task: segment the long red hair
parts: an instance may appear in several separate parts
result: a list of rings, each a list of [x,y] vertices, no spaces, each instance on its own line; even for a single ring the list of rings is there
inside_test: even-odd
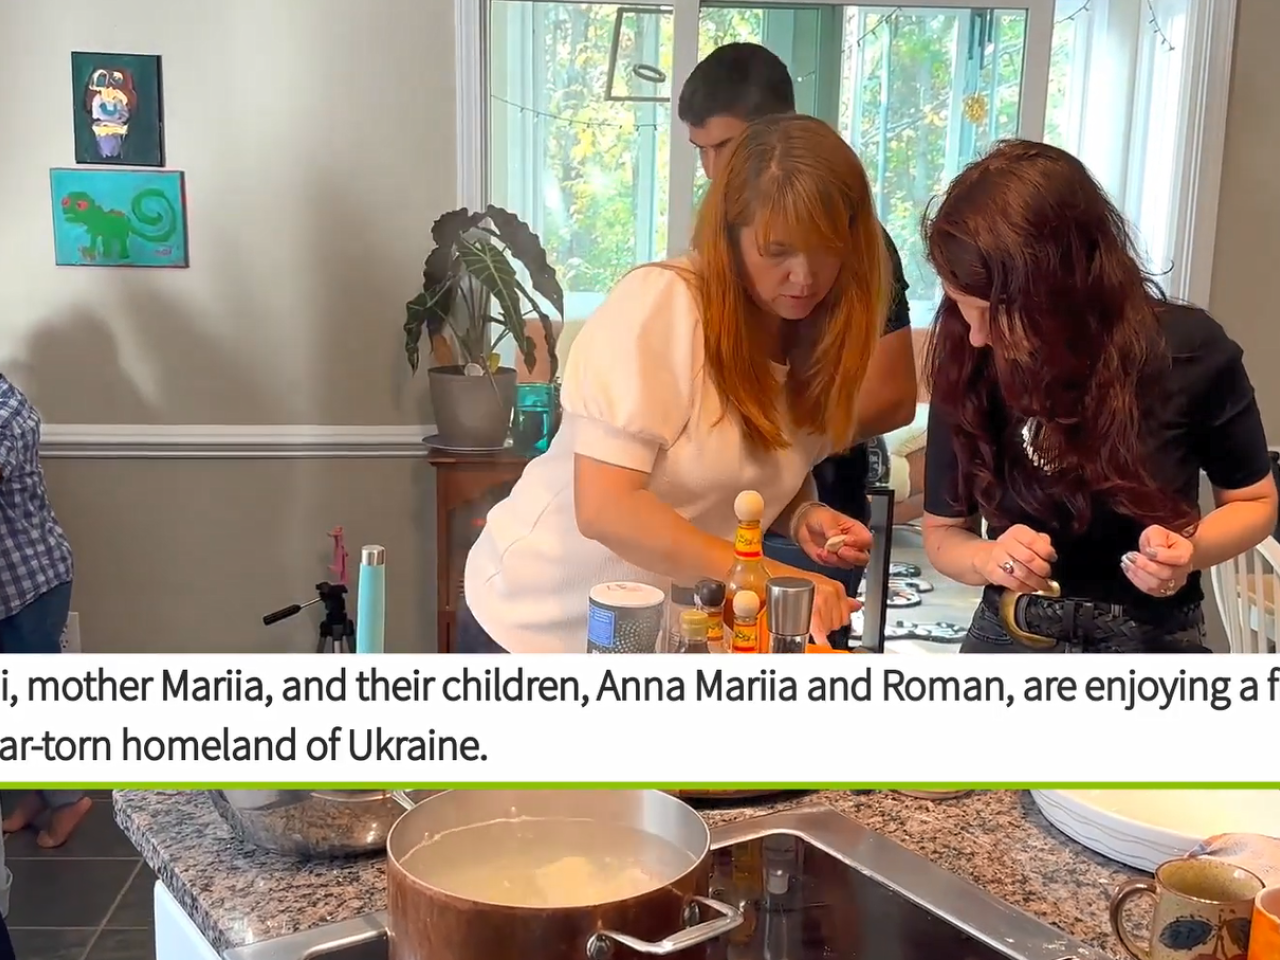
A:
[[[932,403],[941,405],[954,425],[954,444],[962,469],[962,494],[976,500],[989,520],[1009,522],[1000,505],[1006,492],[1029,515],[1082,533],[1098,501],[1135,520],[1180,531],[1196,523],[1198,510],[1153,476],[1143,430],[1143,398],[1158,397],[1159,379],[1151,376],[1170,362],[1159,328],[1164,294],[1138,261],[1127,223],[1078,158],[1045,143],[1004,141],[958,175],[924,227],[929,259],[946,288],[990,303],[990,346],[976,349],[969,342],[969,329],[954,301],[944,295],[936,316],[927,363]],[[1022,442],[1019,432],[1026,421],[1035,422],[1039,452],[1052,469],[1043,471],[1027,457],[1007,454]]]
[[[892,292],[891,266],[866,173],[854,150],[830,127],[818,119],[792,114],[755,120],[739,137],[699,209],[693,241],[693,284],[700,303],[708,371],[727,409],[738,416],[748,445],[761,450],[780,450],[790,445],[779,415],[783,389],[790,419],[801,430],[827,438],[837,450],[848,448],[855,438],[857,400],[872,352],[885,322]],[[806,320],[789,358],[790,369],[784,388],[780,388],[766,355],[754,347],[751,326],[758,313],[739,251],[742,232],[753,227],[762,246],[776,238],[802,250],[836,252],[842,264],[833,289]]]

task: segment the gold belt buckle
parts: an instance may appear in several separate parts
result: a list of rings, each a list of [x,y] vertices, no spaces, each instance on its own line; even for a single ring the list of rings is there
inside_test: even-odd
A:
[[[1037,596],[1055,598],[1061,597],[1061,587],[1055,580],[1048,580],[1048,589],[1043,591],[1027,592],[1005,589],[1002,593],[999,606],[1000,618],[1007,633],[1023,645],[1036,650],[1048,650],[1057,646],[1058,640],[1027,632],[1017,625],[1017,602],[1023,596]]]

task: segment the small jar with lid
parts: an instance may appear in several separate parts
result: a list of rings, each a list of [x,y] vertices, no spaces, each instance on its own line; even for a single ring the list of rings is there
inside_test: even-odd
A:
[[[673,584],[670,591],[667,615],[667,633],[666,642],[660,652],[680,652],[682,615],[686,612],[696,610],[695,593],[693,588],[681,586]]]
[[[726,593],[726,586],[722,581],[711,579],[703,579],[696,584],[694,590],[696,608],[708,615],[708,628],[706,652],[713,653],[728,653],[728,645],[725,641],[723,611]]]
[[[681,615],[681,623],[679,635],[673,646],[668,652],[677,653],[706,653],[709,618],[705,612],[695,609],[685,610]]]

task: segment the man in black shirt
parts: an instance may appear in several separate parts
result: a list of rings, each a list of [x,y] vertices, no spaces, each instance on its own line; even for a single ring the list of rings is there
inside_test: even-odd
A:
[[[893,265],[895,291],[884,333],[873,354],[859,402],[858,435],[863,442],[818,464],[814,472],[819,501],[863,523],[869,514],[866,493],[871,465],[868,444],[876,446],[881,464],[888,460],[881,435],[910,423],[915,416],[917,389],[906,282],[899,253],[886,231],[885,240]],[[712,180],[729,147],[751,121],[770,115],[795,112],[794,86],[784,62],[765,47],[749,43],[733,43],[717,48],[695,67],[681,91],[678,103],[679,118],[688,126],[691,143],[698,149],[704,172]],[[862,571],[820,567],[791,540],[772,533],[765,537],[765,554],[773,559],[842,581],[851,597],[856,594]]]

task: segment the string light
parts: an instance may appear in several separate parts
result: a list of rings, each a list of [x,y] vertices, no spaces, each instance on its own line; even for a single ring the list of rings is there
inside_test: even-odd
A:
[[[1090,11],[1092,0],[1083,0],[1082,4],[1071,14],[1067,16],[1055,21],[1055,25],[1058,25],[1074,21],[1079,17]]]
[[[528,115],[569,125],[590,128],[603,128],[630,131],[665,129],[670,124],[655,122],[635,122],[630,124],[606,121],[585,120],[541,110],[512,101],[496,94],[491,94],[491,99],[518,111],[520,115]],[[882,16],[856,39],[854,46],[859,48],[885,25],[893,21],[904,10],[900,4]],[[1159,24],[1152,0],[1144,0],[1149,16],[1149,24],[1166,51],[1172,52],[1175,48]],[[1092,0],[1082,0],[1081,5],[1071,13],[1055,21],[1055,25],[1071,22],[1090,12]],[[815,78],[817,71],[813,70],[796,77],[794,81],[798,86]],[[912,121],[907,121],[906,125],[910,126]]]
[[[904,8],[897,6],[887,14],[881,16],[874,25],[865,30],[856,40],[854,46],[858,48],[862,47],[864,41],[880,30],[881,27],[894,21]]]
[[[1149,24],[1154,31],[1158,39],[1164,47],[1167,52],[1173,52],[1175,48],[1159,24],[1156,12],[1154,7],[1153,0],[1146,0],[1146,6],[1149,13]]]
[[[593,128],[608,128],[629,131],[666,128],[670,124],[653,122],[639,122],[628,124],[604,121],[590,121],[552,113],[517,103],[495,94],[491,94],[491,99],[518,111],[520,115],[530,115],[570,125]]]

